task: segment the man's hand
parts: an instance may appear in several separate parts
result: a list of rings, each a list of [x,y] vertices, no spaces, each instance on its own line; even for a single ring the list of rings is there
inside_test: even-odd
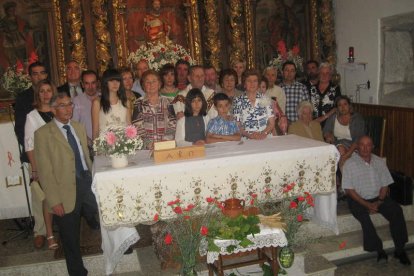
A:
[[[374,214],[378,212],[378,208],[380,204],[377,200],[376,202],[366,202],[366,206],[369,212],[369,213]]]
[[[65,213],[64,209],[63,204],[59,204],[54,206],[53,205],[52,209],[55,215],[62,217],[66,214]]]

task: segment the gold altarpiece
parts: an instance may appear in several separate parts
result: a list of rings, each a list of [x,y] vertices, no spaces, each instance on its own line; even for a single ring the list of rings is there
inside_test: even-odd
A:
[[[232,61],[245,60],[249,68],[256,67],[262,69],[267,61],[261,58],[266,55],[263,45],[267,42],[260,43],[259,35],[261,26],[266,26],[269,33],[275,31],[264,24],[263,11],[269,6],[280,8],[291,9],[291,13],[299,10],[301,28],[301,54],[306,59],[326,60],[336,65],[336,52],[332,0],[309,0],[297,1],[303,6],[291,7],[285,4],[292,1],[276,0],[272,1],[268,0],[161,0],[162,9],[169,9],[174,14],[179,14],[183,17],[176,19],[183,28],[184,45],[198,64],[210,64],[219,69],[229,67]],[[50,65],[52,76],[58,83],[63,83],[65,79],[65,63],[72,59],[79,61],[84,68],[96,69],[100,74],[108,67],[127,66],[127,58],[132,48],[130,30],[143,28],[139,26],[130,26],[132,12],[145,12],[146,7],[151,8],[152,0],[69,0],[65,1],[53,0],[38,0],[39,5],[48,10],[48,16],[51,51]],[[138,44],[143,41],[134,38],[133,42]],[[271,15],[274,19],[277,25],[277,17]],[[143,5],[132,6],[135,2]]]

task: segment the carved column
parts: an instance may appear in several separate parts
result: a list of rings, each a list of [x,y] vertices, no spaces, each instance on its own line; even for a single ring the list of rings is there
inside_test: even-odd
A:
[[[191,55],[194,60],[195,64],[202,64],[202,51],[200,31],[199,24],[199,15],[197,5],[197,0],[188,0],[185,4],[187,17],[188,31],[189,29],[188,36],[190,51]]]
[[[332,0],[322,0],[320,9],[321,25],[321,39],[323,47],[323,51],[321,54],[321,58],[335,66],[336,64],[336,48],[335,35],[334,22],[333,15]]]
[[[86,66],[86,53],[85,40],[81,32],[83,26],[82,19],[82,13],[81,4],[80,0],[68,0],[67,20],[69,25],[70,34],[71,58],[77,61],[81,66],[81,68]]]
[[[58,0],[53,0],[54,19],[56,27],[56,31],[55,35],[57,43],[56,47],[55,47],[57,55],[57,68],[59,79],[58,78],[58,83],[64,83],[66,78],[65,61],[64,53],[63,38],[63,33],[62,29],[61,18],[60,1]]]
[[[108,67],[112,59],[110,52],[110,48],[111,44],[110,34],[108,28],[108,23],[107,0],[93,0],[92,4],[92,8],[94,19],[94,27],[96,43],[96,59],[98,64],[97,68],[98,74],[102,74]]]
[[[207,37],[206,46],[207,50],[209,53],[208,59],[210,64],[218,70],[220,70],[220,53],[221,43],[219,37],[219,22],[217,14],[217,0],[205,0],[206,19],[207,23],[207,32],[206,39]]]
[[[256,1],[254,0],[244,0],[245,21],[246,45],[246,50],[247,54],[246,61],[247,68],[253,68],[256,66],[255,41],[255,31],[254,33],[255,28],[254,9]]]
[[[319,41],[318,32],[319,34],[318,25],[318,7],[317,0],[310,0],[310,14],[311,34],[311,58],[314,59],[319,60],[320,56]]]
[[[244,27],[242,17],[243,12],[243,8],[242,4],[240,0],[230,0],[229,3],[230,7],[229,11],[229,15],[230,33],[231,37],[230,39],[231,43],[230,64],[232,64],[236,61],[241,60],[246,60],[244,37],[243,28]]]
[[[126,20],[125,15],[126,17],[126,0],[113,0],[113,17],[115,33],[115,42],[117,54],[117,65],[118,67],[122,66],[126,66],[127,62],[126,61],[129,54],[127,46],[127,39]]]

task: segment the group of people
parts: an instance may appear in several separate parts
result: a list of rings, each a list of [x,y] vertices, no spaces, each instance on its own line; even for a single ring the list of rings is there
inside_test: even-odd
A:
[[[136,76],[130,68],[107,69],[100,79],[94,70],[82,70],[77,62],[72,60],[66,64],[67,83],[57,88],[49,79],[46,66],[39,61],[29,65],[29,75],[33,85],[17,97],[15,108],[15,132],[26,154],[22,154],[22,161],[30,163],[31,175],[44,192],[44,198],[32,192],[32,201],[35,220],[35,247],[41,248],[46,240],[50,249],[56,249],[58,245],[53,235],[52,221],[53,217],[58,225],[68,269],[70,275],[86,275],[87,271],[83,265],[79,245],[79,229],[80,217],[84,216],[91,229],[99,229],[99,224],[96,220],[97,208],[96,201],[91,189],[92,142],[108,127],[134,125],[142,138],[146,149],[153,149],[155,141],[175,140],[178,146],[198,145],[244,139],[261,140],[273,135],[294,134],[335,144],[340,154],[339,168],[343,175],[343,182],[353,214],[360,220],[370,220],[367,214],[381,211],[394,202],[386,197],[384,190],[391,180],[380,161],[371,158],[368,144],[372,145],[370,138],[365,136],[363,116],[353,112],[350,99],[342,95],[338,86],[331,81],[334,68],[329,64],[310,61],[306,64],[307,79],[303,83],[296,81],[296,64],[288,61],[282,66],[282,81],[277,85],[277,69],[268,66],[261,75],[256,69],[246,69],[244,61],[235,62],[231,68],[223,69],[219,74],[213,66],[190,65],[187,61],[179,60],[175,65],[167,64],[158,72],[149,69],[148,63],[143,60],[136,64]],[[370,179],[373,183],[367,195],[358,188],[350,170],[361,169],[349,166],[358,155],[369,165],[371,159],[377,163],[370,173]],[[369,251],[378,250],[380,259],[385,258],[379,238],[365,246],[366,232],[374,227],[368,226],[364,228],[364,248]],[[410,263],[403,249],[406,239],[400,235],[396,253],[403,264]],[[398,228],[401,226],[401,209],[396,203],[393,210],[400,213]],[[377,173],[382,173],[380,177],[372,176]]]

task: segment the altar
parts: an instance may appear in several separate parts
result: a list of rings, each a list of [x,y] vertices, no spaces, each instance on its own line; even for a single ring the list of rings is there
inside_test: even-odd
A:
[[[222,200],[230,197],[247,198],[250,192],[258,194],[258,201],[265,198],[265,190],[269,190],[272,198],[281,198],[284,184],[297,183],[300,190],[324,197],[325,206],[322,211],[326,215],[318,216],[319,210],[317,205],[314,214],[323,224],[336,226],[336,200],[332,203],[336,188],[336,170],[339,154],[333,145],[292,135],[269,138],[265,140],[221,143],[206,145],[206,157],[202,158],[155,165],[148,151],[141,151],[129,159],[129,167],[121,169],[112,169],[108,158],[97,156],[94,163],[94,177],[92,188],[96,196],[99,208],[103,242],[102,247],[105,256],[107,273],[111,273],[125,250],[140,237],[133,226],[142,223],[153,223],[153,218],[157,214],[164,219],[174,216],[167,203],[179,196],[182,202],[206,204],[204,198],[213,197]]]

